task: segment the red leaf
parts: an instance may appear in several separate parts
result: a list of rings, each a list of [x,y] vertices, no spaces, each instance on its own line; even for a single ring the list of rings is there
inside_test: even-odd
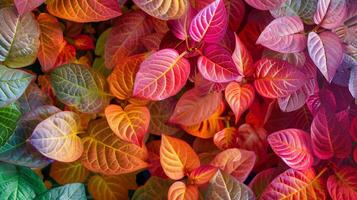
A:
[[[76,36],[73,38],[74,42],[74,46],[79,49],[84,51],[88,50],[92,50],[95,49],[94,40],[89,35],[81,34],[77,36]]]
[[[335,172],[335,175],[332,175],[328,178],[327,183],[327,187],[330,195],[333,200],[353,200],[357,199],[357,169],[353,167],[344,167],[339,170]]]
[[[257,9],[264,10],[271,10],[280,6],[285,0],[245,0],[247,4],[248,4],[253,7]]]
[[[229,26],[231,30],[236,31],[237,31],[240,25],[243,20],[245,13],[245,5],[243,0],[225,0],[225,6],[229,15]]]
[[[204,165],[197,168],[191,172],[188,178],[190,183],[196,185],[202,185],[208,183],[211,179],[216,173],[218,169],[215,167],[208,165]]]
[[[322,27],[328,29],[332,29],[337,27],[343,23],[347,16],[347,4],[346,0],[318,0],[316,11],[313,18],[315,23],[320,25]]]

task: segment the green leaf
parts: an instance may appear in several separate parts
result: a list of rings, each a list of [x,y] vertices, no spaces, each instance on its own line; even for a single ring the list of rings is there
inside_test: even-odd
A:
[[[67,105],[72,106],[82,112],[87,113],[96,113],[101,111],[109,104],[110,96],[105,92],[107,89],[107,84],[105,78],[99,73],[95,70],[79,64],[66,64],[54,70],[51,74],[51,83],[57,98],[62,102]]]
[[[305,23],[310,25],[313,24],[314,24],[313,17],[317,7],[317,4],[318,0],[301,0],[301,5],[299,11],[298,10],[299,15]]]
[[[9,67],[14,68],[18,68],[27,66],[31,64],[36,60],[38,48],[40,43],[39,40],[40,33],[39,26],[34,16],[31,12],[26,14],[20,17],[14,7],[7,7],[0,10],[0,61],[5,61],[2,63]]]
[[[42,194],[35,198],[35,200],[86,200],[85,188],[83,184],[79,183],[74,183],[72,184],[67,184],[63,186],[54,188]]]
[[[18,99],[24,92],[34,77],[34,76],[24,71],[15,69],[10,69],[2,65],[0,65],[0,108],[12,103]]]
[[[155,176],[152,176],[145,184],[145,185],[136,190],[132,198],[132,200],[167,200],[167,198],[168,190],[173,181],[167,179],[163,179]]]
[[[16,127],[17,122],[20,118],[21,117],[21,113],[14,103],[8,106],[3,108],[0,108],[0,147],[4,145],[8,140],[13,133]]]
[[[103,57],[98,57],[97,59],[96,57],[93,63],[93,69],[94,69],[106,77],[108,77],[112,71],[112,70],[105,67],[105,61]]]
[[[110,28],[106,30],[105,30],[99,37],[96,43],[95,55],[96,54],[98,56],[104,56],[105,43],[106,43],[108,37],[111,30],[111,28]]]
[[[0,195],[1,199],[12,200],[25,200],[34,199],[38,195],[46,191],[46,187],[42,181],[30,168],[13,165],[5,163],[0,163]]]

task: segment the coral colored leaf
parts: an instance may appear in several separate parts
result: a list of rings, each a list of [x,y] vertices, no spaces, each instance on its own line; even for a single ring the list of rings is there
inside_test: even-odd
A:
[[[229,82],[238,79],[239,73],[235,66],[230,52],[224,48],[215,44],[211,44],[204,47],[203,55],[200,56],[197,61],[197,65],[200,72],[205,79],[215,82]]]
[[[276,154],[290,167],[299,170],[305,170],[309,169],[312,165],[314,161],[311,146],[311,140],[309,134],[302,130],[298,129],[286,129],[270,134],[267,139],[271,147]]]
[[[208,183],[211,179],[216,173],[218,169],[215,167],[208,165],[203,165],[193,170],[189,175],[189,182],[194,185],[202,185]]]
[[[88,169],[95,172],[99,172],[103,174],[110,175],[122,174],[127,173],[133,172],[147,167],[147,163],[145,161],[147,158],[147,151],[145,147],[141,148],[136,145],[122,141],[113,133],[105,119],[99,119],[94,121],[91,121],[87,130],[87,136],[83,138],[84,150],[82,157],[82,164]]]
[[[151,176],[149,180],[145,183],[145,185],[137,189],[134,194],[132,200],[144,200],[142,199],[149,200],[167,200],[168,196],[168,190],[172,182],[168,179],[163,179],[158,177],[152,176]]]
[[[291,53],[303,51],[306,47],[306,43],[307,39],[303,32],[304,32],[304,25],[301,19],[297,16],[285,16],[287,17],[282,17],[274,20],[266,27],[260,35],[256,43],[264,46],[276,51],[284,53]]]
[[[240,85],[240,84],[236,82],[232,82],[230,83],[229,83],[225,90],[225,98],[228,103],[230,107],[233,111],[235,115],[235,121],[237,122],[240,118],[240,117],[252,104],[254,100],[255,96],[255,91],[253,86],[249,84]]]
[[[129,194],[129,190],[134,190],[137,188],[135,180],[135,176],[131,174],[127,174],[123,175],[112,176],[99,175],[95,175],[91,177],[88,181],[88,190],[91,195],[97,200],[115,200],[128,199]]]
[[[338,158],[344,158],[348,157],[352,150],[352,146],[347,127],[344,127],[341,122],[338,121],[334,115],[323,108],[320,108],[318,112],[312,121],[311,130],[312,148],[313,146],[314,153],[318,158],[323,159],[329,159],[334,156]]]
[[[234,62],[240,74],[245,76],[249,76],[253,74],[255,69],[254,68],[253,61],[252,57],[250,53],[242,42],[236,34],[235,35],[235,47],[234,51],[232,55],[233,62]]]
[[[315,176],[315,172],[311,169],[303,171],[293,169],[289,169],[281,174],[273,180],[265,190],[260,199],[263,200],[289,199],[312,200],[320,200],[326,198],[325,193],[324,186],[319,176]]]
[[[93,50],[95,49],[94,42],[93,38],[88,35],[84,34],[79,34],[81,35],[78,35],[73,38],[74,42],[74,46],[78,49],[85,51],[88,50]]]
[[[26,14],[26,13],[31,11],[39,6],[46,1],[44,0],[14,0],[15,5],[19,14],[21,15]]]
[[[147,17],[143,12],[137,11],[127,13],[119,17],[111,30],[105,44],[104,56],[105,58],[105,66],[110,69],[111,69],[118,65],[127,60],[127,57],[131,55],[137,51],[141,46],[140,38],[150,33],[151,29],[147,21]]]
[[[125,100],[131,97],[132,95],[134,84],[135,75],[139,69],[140,64],[143,62],[146,57],[146,54],[139,54],[141,55],[130,56],[124,64],[120,64],[116,66],[110,75],[107,80],[108,80],[110,92],[117,98],[123,100]]]
[[[188,126],[197,124],[209,118],[218,108],[222,100],[221,93],[210,93],[206,95],[203,95],[195,88],[188,91],[181,97],[176,105],[174,112],[169,121],[172,123]]]
[[[143,143],[144,137],[147,132],[149,126],[150,118],[150,113],[148,108],[139,106],[129,105],[124,108],[117,105],[110,105],[105,108],[105,113],[109,126],[118,137],[123,140],[137,145],[142,147]]]
[[[152,16],[163,20],[168,20],[177,19],[184,15],[187,9],[188,5],[189,5],[188,0],[154,0],[150,1],[144,0],[133,0],[135,4],[147,13]]]
[[[10,104],[10,105],[0,108],[0,147],[2,147],[8,140],[12,135],[13,134],[18,122],[21,117],[21,113],[20,111],[15,104]]]
[[[9,67],[14,68],[18,68],[27,66],[32,64],[35,62],[38,50],[39,44],[40,30],[37,21],[32,13],[28,13],[23,16],[19,16],[16,11],[14,7],[9,7],[0,9],[0,61],[3,61],[3,64]]]
[[[74,62],[76,58],[76,50],[74,46],[70,44],[65,40],[64,39],[61,45],[60,50],[59,56],[58,54],[55,64],[53,65],[56,66],[60,66],[65,64],[74,63]]]
[[[185,142],[179,139],[164,135],[162,135],[162,138],[160,150],[160,161],[164,171],[167,176],[174,180],[179,180],[192,171],[196,168],[200,166],[200,161],[197,155],[191,147]]]
[[[145,60],[145,61],[141,63],[139,71],[136,75],[133,94],[136,97],[152,100],[162,100],[172,96],[178,93],[182,88],[185,84],[188,78],[190,71],[190,64],[186,58],[183,58],[183,54],[179,55],[177,51],[172,49],[164,49],[154,53]]]
[[[347,5],[347,1],[345,0],[318,0],[316,11],[313,19],[315,23],[320,25],[322,27],[328,29],[332,29],[337,27],[343,24],[343,21],[346,19],[348,10]]]
[[[256,62],[256,69],[254,85],[258,93],[263,96],[269,98],[274,98],[283,97],[287,96],[302,87],[307,79],[305,75],[299,70],[294,66],[284,61],[273,59],[264,58]]]
[[[308,36],[308,51],[311,58],[314,63],[326,79],[327,81],[331,82],[335,75],[337,70],[340,65],[342,61],[343,51],[341,43],[337,35],[331,32],[325,32],[318,34],[314,32],[310,32]]]
[[[197,186],[191,185],[186,186],[186,185],[184,182],[178,181],[171,185],[168,191],[168,200],[198,200],[199,198],[199,192]]]
[[[233,148],[231,148],[223,151],[216,155],[214,159],[211,161],[210,165],[217,167],[236,178],[238,181],[242,182],[246,179],[253,168],[256,160],[256,156],[254,152],[241,149]]]
[[[76,22],[80,22],[82,23],[89,22],[93,22],[104,21],[121,15],[120,7],[117,0],[57,0],[50,0],[46,2],[47,4],[47,9],[49,13],[57,17]]]
[[[88,177],[90,172],[78,161],[76,161],[71,163],[55,162],[51,165],[50,174],[51,177],[58,183],[62,185],[70,183],[84,183],[85,181]]]
[[[258,200],[259,199],[260,199],[261,194],[263,193],[265,189],[269,184],[276,176],[280,174],[280,170],[279,170],[275,168],[270,168],[260,172],[253,178],[249,184],[249,186],[256,196]]]
[[[222,199],[247,200],[254,200],[256,199],[253,193],[250,189],[250,188],[240,182],[230,175],[225,173],[218,170],[214,177],[210,180],[210,184],[209,185],[208,190],[205,196],[205,199],[210,200]]]
[[[67,184],[63,186],[52,188],[52,189],[45,192],[36,197],[36,200],[40,200],[57,199],[71,199],[80,200],[84,200],[88,199],[86,197],[85,187],[83,184],[79,183],[74,183],[70,184]]]
[[[197,42],[203,41],[213,43],[220,41],[224,36],[227,29],[228,23],[228,15],[223,0],[215,0],[204,8],[195,16],[190,25],[189,34],[192,39]]]
[[[357,169],[353,167],[343,167],[335,172],[335,175],[332,175],[328,178],[327,183],[327,187],[330,195],[333,200],[352,200],[357,199]]]
[[[270,10],[278,7],[286,0],[245,0],[246,3],[253,7],[257,9],[264,10]]]
[[[103,76],[96,71],[83,65],[75,64],[67,64],[53,70],[51,74],[51,83],[57,98],[61,101],[67,105],[72,106],[82,112],[89,113],[93,113],[98,112],[103,110],[105,106],[109,103],[109,95],[105,92],[107,88],[107,85]]]
[[[55,114],[46,119],[37,125],[33,133],[29,139],[32,145],[41,153],[47,157],[56,160],[63,162],[72,162],[78,159],[82,155],[83,149],[83,145],[81,139],[77,135],[80,131],[80,117],[76,113],[68,111],[64,111]]]
[[[27,72],[21,70],[15,69],[10,69],[2,65],[0,65],[0,108],[12,103],[22,96],[26,89],[30,83],[34,78],[35,77],[31,74]]]
[[[226,149],[233,148],[238,146],[238,130],[234,127],[227,127],[229,128],[224,128],[224,129],[216,133],[215,134],[213,139],[214,143],[218,148],[223,150]]]

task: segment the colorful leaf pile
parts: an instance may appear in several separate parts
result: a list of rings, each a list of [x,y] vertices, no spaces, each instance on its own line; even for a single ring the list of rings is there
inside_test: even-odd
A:
[[[357,1],[353,0],[44,0],[0,0],[0,199],[12,200],[83,199],[108,200],[202,200],[269,200],[292,199],[315,200],[357,200]]]

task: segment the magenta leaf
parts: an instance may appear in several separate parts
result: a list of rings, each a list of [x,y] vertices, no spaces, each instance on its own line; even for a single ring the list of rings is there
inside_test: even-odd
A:
[[[327,180],[327,188],[330,195],[333,200],[353,200],[357,199],[357,169],[354,167],[347,166],[340,169],[335,172],[335,175],[331,175]]]
[[[257,9],[264,10],[270,10],[278,7],[286,0],[245,0],[246,3],[253,7]]]
[[[332,29],[337,27],[341,25],[346,18],[347,16],[347,4],[346,0],[318,0],[316,11],[313,18],[315,23],[320,25],[322,27],[328,29]]]

